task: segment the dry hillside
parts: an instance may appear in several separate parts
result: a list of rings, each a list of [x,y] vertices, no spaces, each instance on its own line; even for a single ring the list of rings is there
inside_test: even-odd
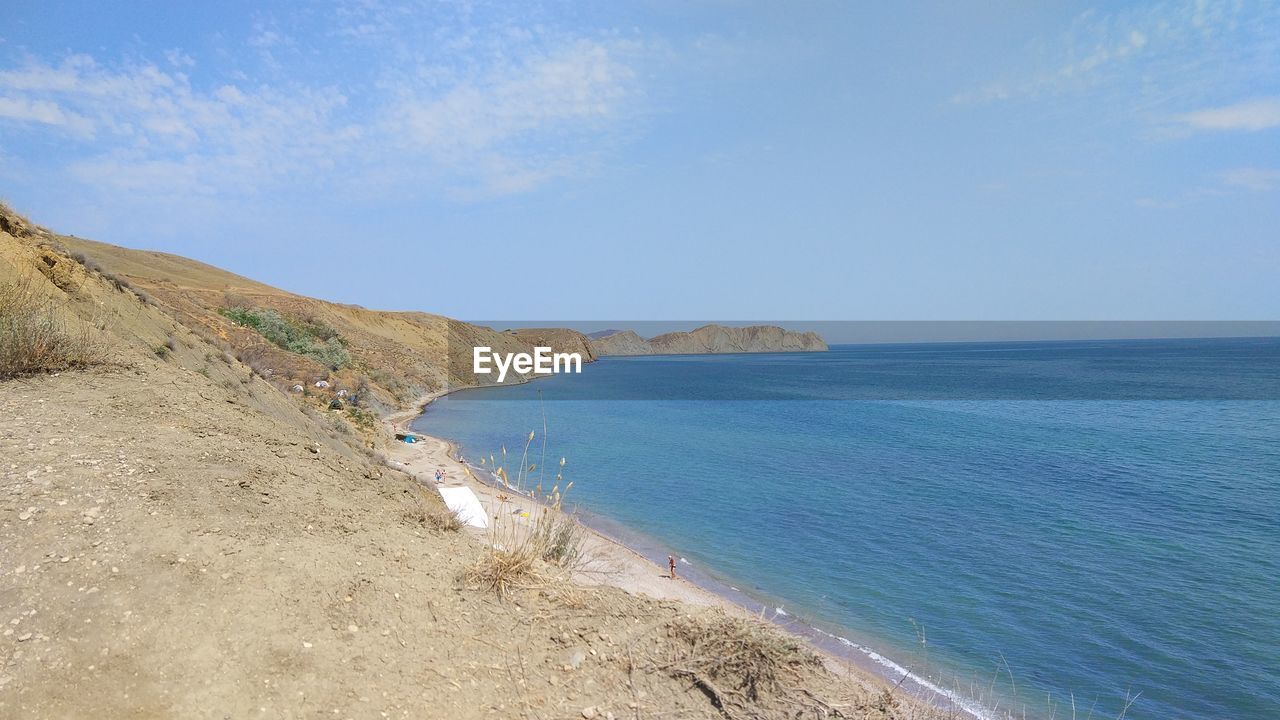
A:
[[[373,406],[325,410],[338,386],[394,404],[447,383],[448,331],[471,333],[494,347],[517,340],[426,314],[378,312],[303,298],[178,257],[133,251],[47,233],[4,209],[0,211],[0,288],[24,287],[20,301],[0,301],[10,378],[0,380],[0,717],[11,718],[507,718],[912,717],[920,709],[886,689],[834,676],[806,649],[760,624],[603,587],[578,587],[551,571],[505,600],[465,580],[486,551],[474,538],[437,527],[438,497],[415,478],[386,466],[373,448],[387,439],[382,423],[362,425]],[[336,330],[352,365],[337,371],[271,344],[218,311],[244,304]],[[293,382],[309,383],[307,394],[288,391]]]
[[[57,236],[53,239],[79,258],[163,308],[179,322],[215,345],[226,345],[239,358],[284,389],[299,384],[312,393],[318,380],[330,382],[329,395],[344,387],[354,393],[363,383],[370,388],[370,395],[383,409],[398,406],[422,395],[473,384],[470,350],[475,345],[488,345],[501,352],[526,352],[529,346],[514,336],[427,313],[375,311],[352,305],[343,305],[292,294],[196,261],[164,253],[140,251],[73,237]],[[351,365],[336,371],[313,359],[277,347],[252,329],[239,325],[219,312],[234,308],[275,310],[282,318],[319,323],[334,329],[351,356]]]
[[[594,361],[597,357],[591,341],[586,335],[574,330],[563,328],[521,328],[510,332],[520,341],[533,346],[539,346],[550,347],[558,351],[580,354],[584,362]]]

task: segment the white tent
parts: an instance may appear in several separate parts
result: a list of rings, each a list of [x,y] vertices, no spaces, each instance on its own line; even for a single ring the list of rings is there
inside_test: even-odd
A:
[[[438,491],[449,509],[457,515],[462,522],[472,527],[487,528],[487,514],[479,500],[472,490],[467,487],[450,487],[438,486]]]

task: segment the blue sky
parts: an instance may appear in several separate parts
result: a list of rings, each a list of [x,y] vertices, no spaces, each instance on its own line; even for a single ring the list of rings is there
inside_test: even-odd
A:
[[[53,229],[120,244],[188,255],[297,292],[371,307],[427,310],[465,318],[854,319],[1280,319],[1280,5],[1275,2],[1031,3],[383,3],[48,3],[9,0],[0,10],[0,196]]]

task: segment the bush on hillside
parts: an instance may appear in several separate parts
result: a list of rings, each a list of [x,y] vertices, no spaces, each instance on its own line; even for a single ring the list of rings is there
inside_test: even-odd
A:
[[[304,320],[282,317],[276,310],[241,307],[229,307],[218,311],[225,317],[237,324],[254,330],[271,342],[284,350],[308,357],[333,370],[338,370],[351,365],[351,356],[334,328],[318,320]]]
[[[75,330],[67,327],[58,314],[53,301],[40,295],[31,285],[29,279],[0,283],[0,380],[30,374],[60,371],[87,366],[98,361],[97,350],[87,329]]]

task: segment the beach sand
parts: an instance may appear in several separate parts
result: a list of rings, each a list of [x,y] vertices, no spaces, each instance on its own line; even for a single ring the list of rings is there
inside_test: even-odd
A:
[[[702,606],[719,607],[731,613],[746,615],[746,610],[724,598],[681,578],[670,579],[667,568],[658,566],[634,550],[584,525],[584,554],[590,560],[575,575],[575,581],[588,585],[607,585],[660,600],[674,600]],[[458,459],[454,446],[447,440],[411,431],[408,426],[422,411],[402,411],[389,415],[385,421],[391,433],[411,433],[420,440],[414,443],[392,442],[386,453],[396,468],[406,472],[428,487],[436,488],[435,473],[438,468],[444,471],[444,486],[466,486],[473,490],[487,510],[490,524],[502,505],[508,513],[533,511],[535,504],[532,500],[500,490],[479,480],[472,469]],[[466,528],[479,542],[486,542],[487,530]],[[436,396],[428,396],[414,406],[425,408]],[[508,499],[499,502],[498,495],[503,495]]]

